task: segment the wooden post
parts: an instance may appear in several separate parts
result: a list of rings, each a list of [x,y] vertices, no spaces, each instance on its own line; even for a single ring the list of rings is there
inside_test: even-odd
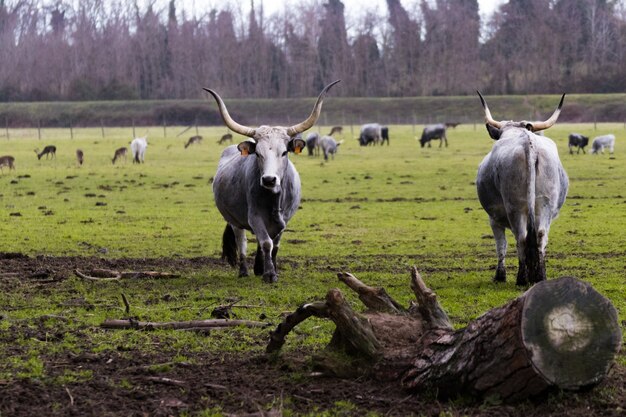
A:
[[[8,119],[9,118],[5,117],[5,125],[7,140],[11,139],[10,138],[9,133],[9,124]]]
[[[413,114],[412,123],[412,133],[414,137],[416,133],[416,120],[417,118],[415,114]]]
[[[41,122],[39,118],[38,121],[38,139],[41,140]]]
[[[133,117],[132,122],[133,139],[134,138],[138,137],[136,136],[135,123],[135,122]]]
[[[70,136],[73,141],[74,138],[73,133],[73,129],[72,122],[70,119],[69,126],[70,132]]]
[[[166,138],[167,137],[166,132],[166,120],[164,115],[163,117],[163,126],[164,138]]]
[[[198,117],[196,114],[195,121],[195,127],[196,135],[199,135],[198,124]]]
[[[100,119],[101,129],[102,138],[105,138],[105,131],[104,126],[103,119]]]

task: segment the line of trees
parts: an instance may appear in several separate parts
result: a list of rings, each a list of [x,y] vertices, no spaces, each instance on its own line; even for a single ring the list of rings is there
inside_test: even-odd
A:
[[[174,0],[161,6],[153,0],[145,6],[123,0],[0,0],[0,101],[202,98],[201,86],[211,86],[227,97],[272,98],[314,96],[330,80],[342,78],[343,84],[334,94],[346,96],[387,96],[466,95],[480,89],[489,94],[626,92],[626,6],[624,0],[510,0],[485,21],[481,21],[477,0],[417,0],[408,6],[397,0],[386,0],[386,9],[346,10],[341,0],[304,0],[285,4],[284,9],[267,16],[260,4],[229,3],[201,14],[188,12]]]

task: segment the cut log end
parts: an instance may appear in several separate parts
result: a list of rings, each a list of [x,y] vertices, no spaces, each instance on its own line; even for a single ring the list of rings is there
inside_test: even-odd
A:
[[[527,292],[522,313],[521,331],[523,343],[528,352],[533,368],[550,383],[562,389],[577,389],[594,385],[602,380],[612,365],[621,345],[621,333],[615,309],[608,300],[592,288],[589,284],[570,277],[565,277],[555,280],[545,281],[536,285]]]

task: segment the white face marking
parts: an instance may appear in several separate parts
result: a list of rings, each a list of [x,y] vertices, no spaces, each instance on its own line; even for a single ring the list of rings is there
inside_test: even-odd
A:
[[[278,127],[261,126],[257,131],[254,139],[257,142],[255,151],[260,172],[260,185],[265,188],[275,193],[281,192],[281,182],[288,160],[286,156],[287,148],[289,137],[286,133],[286,128]]]

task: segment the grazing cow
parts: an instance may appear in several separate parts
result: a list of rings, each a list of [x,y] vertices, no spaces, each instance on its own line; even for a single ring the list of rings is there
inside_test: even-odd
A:
[[[445,124],[446,128],[453,128],[453,129],[457,127],[457,126],[461,124],[462,123],[456,122],[446,122]]]
[[[571,148],[577,147],[577,155],[582,149],[583,153],[587,153],[584,148],[588,145],[589,138],[580,134],[576,133],[569,134],[569,140],[568,145],[570,154],[573,154],[573,149]]]
[[[77,149],[76,151],[77,163],[78,161],[79,165],[82,165],[84,161],[84,154],[82,150],[81,149]]]
[[[388,147],[389,145],[389,128],[386,126],[382,126],[381,129],[381,146],[386,140]]]
[[[315,156],[319,155],[319,137],[320,139],[319,133],[315,132],[312,132],[307,135],[306,144],[308,152],[308,156]]]
[[[323,101],[329,89],[339,81],[335,81],[324,88],[320,94],[311,114],[306,120],[291,127],[273,126],[247,127],[239,124],[231,118],[224,103],[218,94],[210,89],[205,89],[215,98],[225,124],[230,130],[253,139],[227,147],[222,153],[213,182],[213,189],[215,204],[227,223],[223,236],[223,255],[233,267],[239,262],[239,276],[248,276],[246,257],[247,242],[244,230],[249,230],[256,235],[258,243],[254,266],[254,274],[263,276],[264,282],[276,282],[278,278],[276,270],[276,259],[281,237],[287,223],[298,208],[300,201],[301,188],[299,175],[288,157],[289,152],[300,153],[306,145],[305,141],[295,136],[313,126],[319,117]]]
[[[361,126],[360,135],[358,139],[360,146],[368,146],[372,144],[378,144],[381,140],[382,132],[382,128],[380,124],[376,123],[369,123]]]
[[[613,154],[614,150],[615,136],[612,134],[608,134],[606,135],[595,137],[592,143],[592,154],[596,154],[599,152],[604,153],[604,148],[608,148],[610,154]]]
[[[550,118],[544,122],[512,121],[494,121],[483,97],[478,92],[484,109],[487,130],[492,138],[496,140],[491,151],[484,158],[479,167],[476,181],[478,196],[481,204],[489,216],[491,227],[495,237],[498,262],[494,281],[504,282],[506,278],[505,259],[507,248],[505,228],[509,228],[515,236],[519,263],[517,278],[517,285],[525,285],[529,282],[535,283],[546,279],[544,256],[551,222],[556,218],[565,200],[568,188],[568,177],[561,163],[555,143],[547,137],[537,135],[533,132],[547,129],[555,123],[559,116],[565,95],[561,99],[558,107]]]
[[[330,134],[329,132],[328,136],[332,136],[336,133],[338,134],[342,134],[343,128],[342,126],[333,126],[331,129]]]
[[[43,155],[46,155],[46,159],[48,159],[48,156],[51,155],[51,158],[55,158],[56,154],[56,146],[52,145],[49,145],[45,147],[41,153],[36,149],[34,150],[37,155],[39,160],[40,160]]]
[[[8,166],[10,171],[11,170],[15,170],[14,162],[15,160],[16,159],[12,156],[7,155],[3,156],[0,156],[0,170],[3,174],[3,167]]]
[[[202,142],[203,138],[203,137],[199,135],[195,135],[195,136],[190,137],[184,146],[185,149],[189,147],[190,145],[194,144],[198,144]]]
[[[133,157],[133,162],[138,164],[144,162],[145,153],[147,146],[147,137],[139,137],[141,138],[136,138],[131,141],[130,146]]]
[[[233,141],[233,137],[232,134],[228,133],[226,134],[225,134],[216,142],[220,145],[228,141],[230,143],[234,142]]]
[[[422,148],[428,143],[428,147],[432,147],[430,141],[435,139],[439,139],[440,143],[439,147],[441,148],[444,141],[445,141],[445,146],[448,147],[448,143],[446,135],[446,124],[435,124],[433,125],[428,125],[424,127],[422,135],[420,139],[420,143]]]
[[[112,159],[112,164],[115,164],[115,162],[123,157],[126,162],[127,156],[127,149],[126,147],[122,147],[115,150],[114,156]]]
[[[344,140],[337,142],[330,136],[323,136],[320,140],[320,148],[323,150],[324,160],[328,161],[328,155],[331,155],[333,160],[337,150],[338,146],[342,144]]]

